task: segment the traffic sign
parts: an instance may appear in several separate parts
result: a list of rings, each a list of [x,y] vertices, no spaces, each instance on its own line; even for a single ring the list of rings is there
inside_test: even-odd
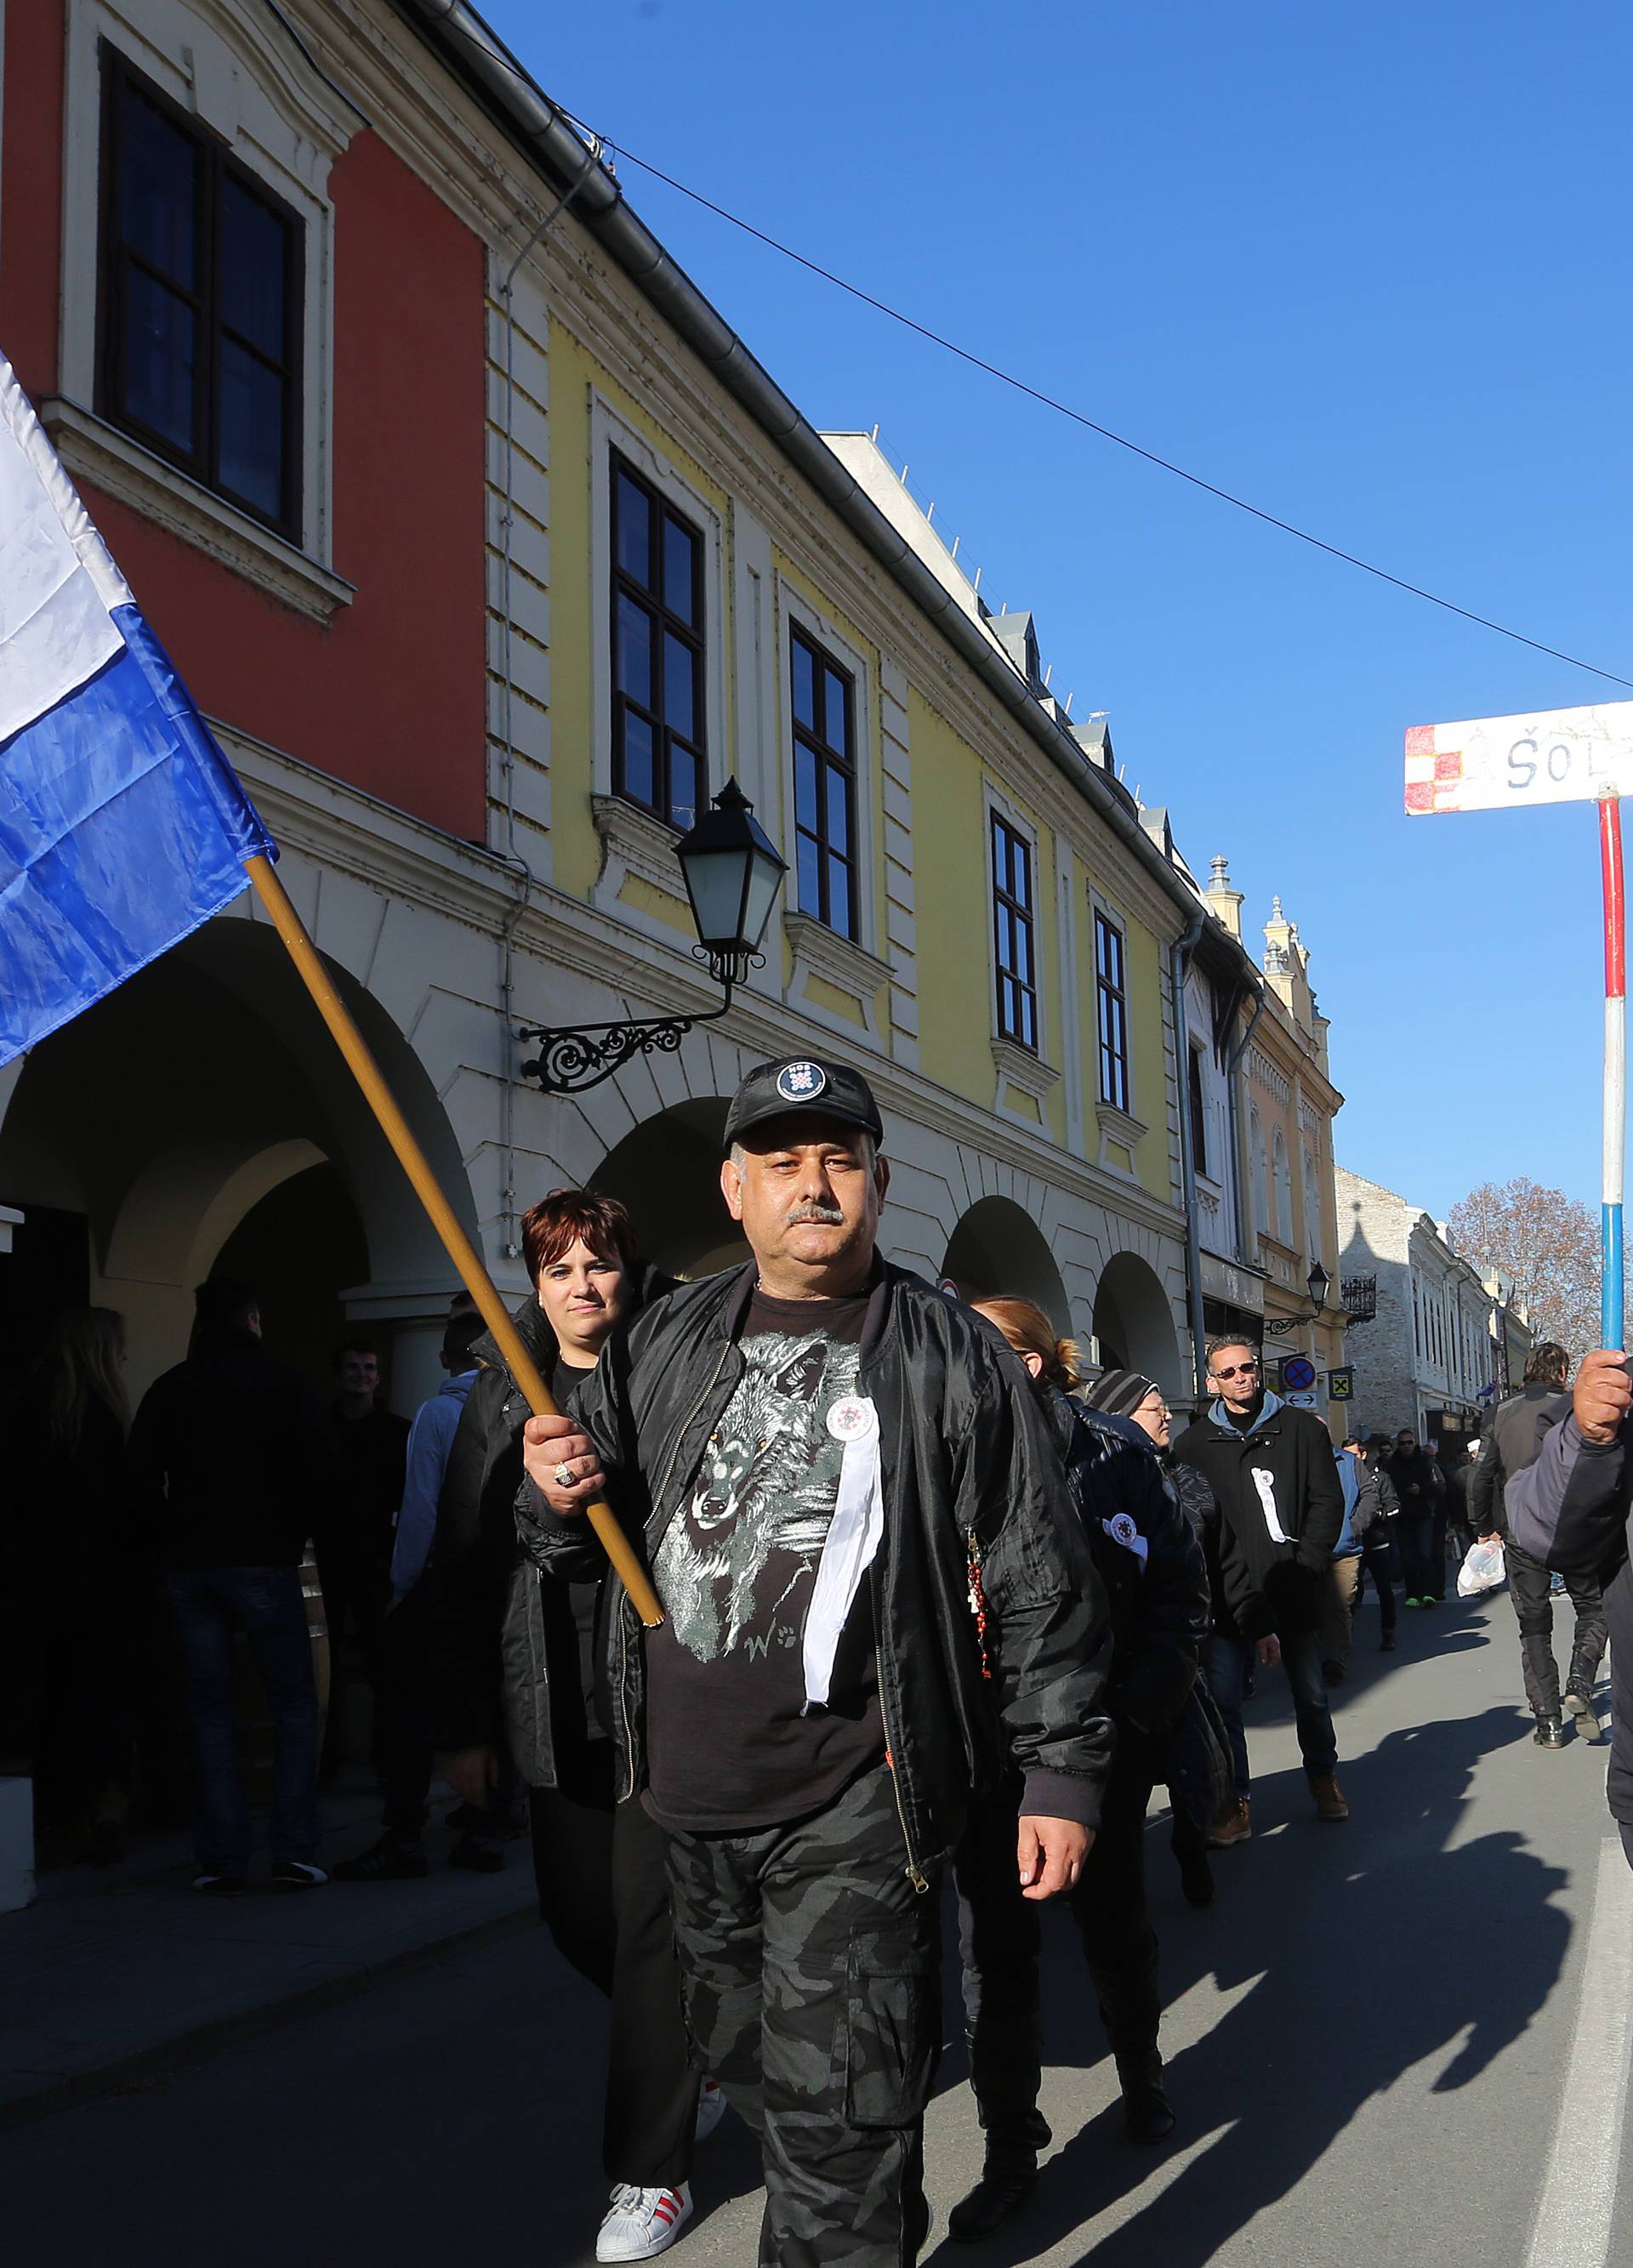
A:
[[[1607,790],[1633,794],[1633,702],[1616,703],[1408,728],[1405,740],[1406,811],[1414,815],[1595,799]]]
[[[1315,1387],[1317,1377],[1315,1364],[1305,1356],[1291,1356],[1283,1359],[1282,1368],[1284,1388],[1290,1394],[1304,1394]]]
[[[1313,1411],[1319,1408],[1319,1396],[1315,1391],[1289,1391],[1283,1398],[1287,1405],[1294,1408]]]
[[[1333,1369],[1328,1375],[1328,1388],[1329,1398],[1334,1401],[1349,1401],[1354,1397],[1354,1368],[1349,1365]]]

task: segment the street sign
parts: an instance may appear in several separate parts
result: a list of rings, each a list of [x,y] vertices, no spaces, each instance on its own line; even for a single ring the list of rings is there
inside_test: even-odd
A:
[[[1405,734],[1405,806],[1411,816],[1587,799],[1597,803],[1604,920],[1605,1026],[1602,1121],[1601,1342],[1619,1350],[1623,1344],[1623,1197],[1626,1090],[1625,909],[1620,798],[1633,788],[1633,702],[1410,727]]]
[[[1605,791],[1633,794],[1633,701],[1408,728],[1405,737],[1405,808],[1412,815],[1595,799]]]
[[[1294,1408],[1313,1411],[1319,1409],[1319,1396],[1315,1391],[1302,1390],[1289,1392],[1283,1398],[1287,1405]]]
[[[1328,1397],[1334,1401],[1349,1401],[1354,1397],[1354,1366],[1346,1366],[1333,1369],[1328,1375]]]
[[[1316,1386],[1317,1372],[1314,1363],[1303,1355],[1283,1358],[1282,1368],[1284,1388],[1291,1395],[1306,1393]]]

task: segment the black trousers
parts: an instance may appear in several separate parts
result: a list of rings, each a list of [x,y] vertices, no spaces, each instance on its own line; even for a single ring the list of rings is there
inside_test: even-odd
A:
[[[1524,1680],[1528,1704],[1538,1716],[1557,1717],[1561,1711],[1559,1673],[1554,1653],[1550,1570],[1510,1539],[1505,1541],[1505,1558],[1510,1590],[1519,1627]],[[1585,1690],[1590,1688],[1607,1646],[1607,1631],[1602,1592],[1596,1580],[1574,1577],[1568,1579],[1568,1591],[1575,1613],[1575,1631],[1568,1682]]]
[[[1016,1805],[1014,1794],[985,1808],[972,1822],[956,1857],[964,2006],[973,2090],[989,2153],[994,2156],[1046,2147],[1051,2134],[1036,2105],[1041,2082],[1038,1908],[1021,1896],[1016,1865]],[[1101,1824],[1069,1903],[1120,2080],[1125,2085],[1156,2078],[1162,2067],[1158,2043],[1161,2007],[1157,1941],[1147,1908],[1143,1860],[1144,1822],[1156,1773],[1148,1746],[1132,1728],[1119,1727],[1117,1758],[1104,1794]]]
[[[760,2136],[767,2196],[758,2256],[763,2268],[902,2268],[914,2260],[928,2225],[922,2184],[922,2120],[940,2051],[937,1899],[911,1884],[890,1770],[882,1765],[867,1771],[826,1808],[807,1819],[740,1835],[669,1834],[669,1858],[688,2019],[698,2058]]]
[[[611,2001],[608,2071],[603,2120],[603,2169],[610,2182],[672,2188],[691,2178],[699,2080],[689,2058],[661,1831],[636,1800],[617,1803],[612,1745],[600,1739],[587,1745],[561,1787],[530,1791],[532,1841],[541,1914],[564,1958]]]
[[[429,1590],[423,1583],[386,1616],[375,1643],[376,1705],[375,1751],[382,1791],[382,1824],[395,1837],[406,1843],[417,1840],[425,1820],[432,1770],[432,1704],[428,1620]]]

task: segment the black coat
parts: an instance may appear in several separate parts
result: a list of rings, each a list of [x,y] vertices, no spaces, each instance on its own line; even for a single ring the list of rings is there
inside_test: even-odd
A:
[[[860,1352],[859,1385],[879,1414],[884,1532],[869,1572],[880,1699],[911,1874],[917,1881],[955,1847],[973,1799],[995,1789],[1010,1758],[1024,1778],[1024,1809],[1096,1825],[1114,1736],[1105,1705],[1111,1638],[1104,1592],[1074,1510],[1056,1445],[1022,1366],[981,1321],[908,1272],[878,1262]],[[611,1506],[632,1540],[643,1535],[649,1565],[744,1368],[737,1343],[757,1277],[754,1265],[683,1286],[639,1317],[576,1397],[575,1410],[602,1457]],[[644,1784],[644,1651],[639,1621],[616,1576],[610,1576],[609,1675],[625,1795]],[[603,1565],[600,1544],[583,1519],[559,1521],[528,1482],[516,1506],[523,1549],[544,1566],[573,1575]],[[986,1680],[970,1602],[972,1552],[977,1556],[987,1607],[991,1682]]]
[[[1499,1404],[1489,1421],[1480,1455],[1469,1476],[1467,1498],[1470,1517],[1480,1535],[1509,1534],[1504,1501],[1507,1481],[1530,1466],[1538,1457],[1545,1434],[1563,1419],[1571,1407],[1569,1393],[1544,1385],[1533,1383]]]
[[[599,1606],[600,1578],[573,1585],[545,1575],[521,1556],[514,1509],[522,1475],[521,1435],[530,1409],[490,1333],[474,1342],[470,1359],[481,1366],[465,1402],[445,1471],[426,1580],[425,1613],[431,1662],[433,1738],[444,1749],[507,1744],[517,1770],[531,1786],[552,1786],[580,1760],[585,1742],[597,1734],[587,1640]],[[524,1344],[548,1381],[559,1353],[558,1342],[536,1297],[528,1297],[513,1318]],[[643,1263],[631,1270],[632,1312],[673,1287],[673,1279]]]
[[[1221,1514],[1220,1572],[1226,1601],[1239,1635],[1252,1640],[1275,1633],[1283,1638],[1319,1627],[1326,1597],[1332,1555],[1343,1525],[1344,1502],[1329,1434],[1319,1419],[1267,1394],[1260,1424],[1246,1434],[1216,1421],[1210,1407],[1175,1443],[1175,1458],[1197,1466],[1212,1486]],[[1284,1541],[1275,1541],[1254,1471],[1267,1475],[1272,1506]]]
[[[1155,1742],[1165,1742],[1179,1724],[1198,1674],[1201,1646],[1209,1630],[1209,1582],[1201,1543],[1144,1435],[1135,1428],[1050,1388],[1046,1402],[1066,1462],[1068,1482],[1110,1605],[1113,1645],[1109,1708],[1118,1727],[1131,1724]]]
[[[332,1466],[322,1409],[299,1373],[270,1355],[256,1334],[243,1329],[206,1342],[185,1361],[158,1379],[142,1399],[129,1439],[127,1473],[138,1532],[151,1538],[162,1565],[177,1570],[239,1566],[296,1566],[329,1501]]]

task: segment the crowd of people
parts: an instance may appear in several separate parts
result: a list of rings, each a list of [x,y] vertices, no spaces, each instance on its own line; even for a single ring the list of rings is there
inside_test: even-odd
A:
[[[1445,1598],[1448,1551],[1504,1537],[1539,1742],[1564,1739],[1546,1557],[1515,1536],[1507,1506],[1568,1413],[1563,1351],[1538,1348],[1522,1394],[1499,1410],[1479,1454],[1451,1474],[1414,1432],[1345,1443],[1270,1389],[1257,1345],[1226,1333],[1209,1341],[1201,1406],[1179,1425],[1157,1382],[1127,1368],[1081,1376],[1077,1348],[1018,1293],[964,1302],[884,1262],[876,1246],[890,1174],[876,1101],[853,1070],[801,1058],[758,1066],[731,1103],[720,1188],[753,1256],[745,1267],[677,1285],[641,1257],[624,1208],[592,1190],[556,1190],[526,1213],[521,1336],[565,1415],[539,1418],[468,1300],[456,1300],[440,1349],[445,1383],[410,1425],[381,1406],[379,1351],[361,1336],[339,1348],[329,1408],[265,1344],[254,1290],[216,1279],[200,1287],[190,1352],[127,1412],[119,1318],[98,1308],[59,1319],[24,1405],[16,1528],[65,1565],[34,1571],[46,1599],[76,1570],[70,1631],[34,1627],[35,1782],[43,1827],[116,1857],[134,1756],[131,1596],[157,1586],[169,1611],[191,1732],[197,1893],[232,1899],[248,1888],[252,1830],[237,1750],[234,1643],[254,1653],[273,1727],[270,1880],[283,1891],[422,1881],[437,1773],[460,1802],[454,1865],[495,1869],[519,1815],[529,1824],[540,1911],[560,1954],[609,2000],[600,2260],[654,2257],[692,2217],[692,2157],[730,2102],[760,2137],[767,2196],[761,2259],[789,2268],[911,2261],[927,2233],[921,2127],[941,2044],[939,1881],[951,1879],[982,2169],[950,2221],[957,2240],[989,2236],[1028,2195],[1052,2135],[1041,2112],[1040,1906],[1059,1896],[1070,1910],[1116,2071],[1130,2141],[1159,2143],[1177,2124],[1164,2079],[1160,1961],[1143,1876],[1152,1793],[1165,1791],[1182,1894],[1199,1909],[1214,1901],[1213,1857],[1252,1833],[1247,1697],[1270,1669],[1286,1677],[1315,1822],[1347,1821],[1330,1689],[1344,1678],[1364,1582],[1378,1591],[1381,1647],[1396,1646],[1396,1580],[1410,1609]],[[314,1547],[331,1640],[356,1646],[372,1686],[381,1833],[326,1871],[320,1862],[320,1719],[300,1566]],[[664,1613],[647,1629],[585,1513],[602,1500],[642,1550]],[[1607,1624],[1597,1585],[1571,1577],[1577,1625],[1564,1697],[1588,1712]],[[1548,1467],[1550,1518],[1586,1484]]]

